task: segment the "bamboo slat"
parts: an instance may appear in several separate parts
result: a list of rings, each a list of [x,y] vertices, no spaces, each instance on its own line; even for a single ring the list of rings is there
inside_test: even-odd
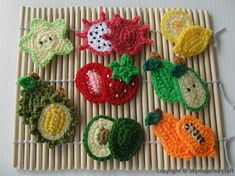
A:
[[[58,170],[63,169],[128,170],[184,169],[224,169],[225,165],[223,141],[217,140],[216,147],[217,153],[215,157],[193,158],[187,161],[177,158],[170,157],[163,149],[158,140],[151,131],[152,127],[144,127],[144,118],[148,112],[150,112],[157,108],[174,114],[177,118],[181,118],[184,114],[191,114],[197,117],[205,124],[212,128],[217,139],[224,137],[222,131],[220,102],[218,88],[218,84],[208,84],[209,94],[209,105],[202,111],[198,113],[192,113],[183,109],[179,103],[172,104],[161,101],[154,92],[152,85],[150,81],[151,75],[142,70],[142,65],[148,57],[151,51],[157,50],[164,59],[168,59],[173,62],[174,53],[172,51],[173,44],[168,41],[158,32],[149,32],[147,35],[153,40],[152,44],[144,47],[138,55],[133,56],[132,61],[141,71],[140,73],[142,81],[137,94],[131,101],[123,105],[117,107],[107,103],[95,105],[87,101],[76,89],[74,82],[56,82],[50,83],[56,88],[63,87],[67,96],[78,110],[77,114],[79,122],[77,126],[74,138],[70,139],[68,144],[56,146],[54,149],[48,149],[46,144],[35,143],[34,136],[30,135],[30,126],[23,125],[22,120],[16,113],[14,120],[13,165],[14,168],[29,170]],[[114,118],[123,117],[134,119],[140,123],[144,130],[146,142],[142,145],[140,150],[137,155],[127,162],[119,162],[116,160],[112,160],[104,162],[95,161],[88,157],[81,142],[84,128],[94,115],[108,115]],[[38,8],[22,7],[20,17],[20,26],[19,36],[26,34],[29,30],[30,21],[34,18],[43,18],[49,21],[53,21],[58,18],[65,18],[68,29],[84,29],[84,25],[81,20],[83,18],[90,20],[96,20],[99,16],[99,11],[105,11],[107,19],[111,19],[115,13],[119,13],[123,18],[130,19],[137,15],[141,16],[141,24],[146,23],[150,25],[151,30],[160,31],[160,22],[163,14],[170,9],[146,8],[99,7],[97,8],[79,7],[61,8]],[[68,37],[74,46],[74,50],[68,55],[56,57],[45,69],[39,69],[32,63],[28,54],[24,52],[18,51],[18,57],[17,78],[21,76],[26,75],[33,71],[37,73],[45,80],[73,80],[76,75],[77,70],[86,64],[92,62],[98,62],[106,66],[112,61],[116,61],[120,60],[120,54],[114,53],[103,57],[92,54],[88,51],[80,51],[76,48],[83,43],[81,39],[77,38],[73,30],[68,30]],[[210,81],[217,80],[216,63],[212,43],[202,54],[187,59],[187,65],[198,72],[205,81]],[[211,27],[210,17],[208,11],[200,10],[182,9],[190,15],[194,23],[209,28]],[[19,89],[17,86],[16,93],[16,103],[19,97]]]

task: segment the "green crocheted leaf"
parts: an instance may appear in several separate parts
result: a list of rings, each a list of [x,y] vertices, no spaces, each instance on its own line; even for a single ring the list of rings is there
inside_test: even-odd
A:
[[[66,36],[66,22],[62,19],[58,19],[51,23],[43,19],[34,19],[31,21],[30,28],[30,32],[26,34],[26,35],[20,38],[19,44],[19,48],[23,51],[29,53],[32,60],[38,67],[42,68],[46,66],[53,58],[56,55],[63,55],[67,54],[73,49],[73,45],[72,44]]]
[[[36,84],[36,80],[29,76],[22,76],[24,77],[20,77],[17,81],[17,84],[23,88],[24,89],[33,89],[34,88]]]
[[[90,157],[96,160],[101,161],[105,161],[112,158],[112,156],[109,148],[108,139],[108,135],[110,130],[111,130],[114,120],[114,119],[108,116],[105,116],[101,115],[99,116],[93,117],[86,127],[83,134],[83,143],[85,150]]]
[[[116,159],[120,161],[126,161],[132,158],[138,151],[143,141],[143,131],[139,123],[132,119],[126,118],[118,118],[114,123],[111,130],[109,134],[109,146],[112,156]]]
[[[186,73],[187,69],[188,68],[184,65],[180,64],[175,64],[172,69],[171,68],[170,74],[175,77],[178,78]]]
[[[152,125],[157,124],[157,122],[161,119],[162,115],[161,113],[157,112],[150,112],[145,118],[145,126],[149,126]]]
[[[137,75],[139,74],[139,70],[133,65],[131,63],[129,56],[125,54],[123,54],[119,63],[115,61],[112,61],[109,65],[109,66],[112,70],[112,78],[115,79],[120,79],[124,81],[127,84],[131,81],[132,77]]]
[[[149,58],[143,65],[143,70],[146,71],[156,71],[161,68],[162,64],[161,60],[159,59],[153,58]]]
[[[186,109],[192,112],[197,112],[201,110],[207,105],[208,101],[208,89],[206,85],[206,84],[194,70],[190,68],[187,68],[186,72],[177,79],[176,77],[174,80],[174,85],[176,88],[177,93],[179,101],[184,107]]]
[[[70,137],[74,135],[75,128],[77,123],[76,110],[70,103],[68,99],[64,96],[60,96],[60,95],[56,93],[53,87],[47,84],[42,80],[41,79],[37,79],[35,83],[35,85],[34,89],[25,89],[20,92],[20,99],[18,100],[17,109],[18,114],[22,117],[24,123],[26,124],[30,124],[30,130],[31,134],[35,136],[37,142],[42,143],[47,143],[49,148],[51,148],[58,144],[62,144],[67,142],[68,141]],[[67,127],[62,135],[56,140],[50,140],[42,136],[41,132],[38,127],[39,120],[44,109],[51,104],[60,104],[66,107],[67,111],[68,111],[70,116],[70,120]]]

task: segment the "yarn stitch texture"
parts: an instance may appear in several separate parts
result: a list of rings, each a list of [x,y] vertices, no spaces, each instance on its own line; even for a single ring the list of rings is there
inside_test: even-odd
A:
[[[180,34],[174,47],[173,46],[173,51],[185,57],[189,57],[197,55],[204,51],[206,48],[207,47],[212,35],[212,31],[210,29],[204,28],[196,25],[194,26],[190,26],[184,29],[181,34]]]
[[[20,92],[20,98],[17,104],[17,113],[22,117],[23,121],[26,125],[30,123],[30,133],[35,136],[37,142],[42,143],[47,143],[49,148],[53,148],[56,144],[63,144],[67,142],[69,138],[73,136],[77,122],[76,113],[76,109],[71,105],[69,101],[64,95],[61,91],[55,91],[53,87],[46,84],[44,81],[34,74],[35,75],[30,75],[28,79],[35,79],[35,85],[32,89],[31,87],[25,88]],[[45,136],[42,134],[42,130],[46,130],[43,134],[49,134]],[[51,112],[47,111],[51,109]],[[43,113],[48,112],[50,113]],[[53,138],[53,140],[50,139]]]
[[[215,154],[215,138],[212,130],[208,127],[204,125],[196,118],[190,115],[187,115],[178,120],[171,114],[167,113],[163,113],[158,111],[156,112],[152,112],[147,115],[145,119],[145,125],[153,125],[153,131],[156,137],[160,138],[160,143],[162,144],[164,149],[170,156],[182,158],[186,160],[190,159],[192,156],[203,157],[208,156],[213,157]],[[161,116],[159,120],[159,115]],[[158,118],[156,119],[153,118]]]
[[[45,20],[41,19],[34,19],[31,21],[30,28],[30,32],[28,33],[24,36],[20,38],[19,44],[19,48],[23,51],[29,53],[32,60],[38,67],[42,68],[46,66],[53,58],[56,55],[64,55],[70,53],[71,50],[73,50],[73,46],[72,44],[66,36],[66,24],[64,20],[62,19],[58,19],[51,23]]]
[[[129,101],[134,97],[138,90],[139,84],[138,69],[130,63],[130,58],[126,55],[122,55],[120,62],[111,62],[110,65],[111,68],[102,65],[96,62],[87,64],[83,67],[79,69],[76,75],[75,81],[77,89],[80,91],[87,100],[93,103],[100,103],[107,102],[113,105],[120,105]]]
[[[143,64],[143,70],[151,72],[151,78],[154,89],[156,94],[163,100],[167,102],[179,102],[183,105],[185,109],[194,112],[200,111],[202,109],[207,105],[208,101],[208,89],[204,81],[200,77],[194,70],[183,65],[177,64],[172,64],[166,60],[160,60],[160,58],[150,58]]]
[[[112,45],[110,41],[103,38],[103,35],[109,33],[110,31],[106,24],[107,20],[106,21],[106,16],[104,12],[101,12],[99,16],[99,19],[95,21],[89,21],[85,18],[82,19],[83,22],[85,26],[85,28],[83,32],[77,32],[76,35],[81,38],[83,39],[83,43],[78,49],[82,50],[89,49],[89,51],[97,55],[101,55],[102,56],[110,54],[113,50],[113,49]]]
[[[133,157],[138,151],[143,141],[143,131],[139,123],[132,119],[126,118],[120,118],[114,119],[108,116],[102,116],[97,116],[92,119],[88,124],[84,131],[83,138],[83,143],[85,150],[90,157],[96,160],[103,161],[114,158],[120,161],[127,161]],[[109,123],[106,122],[109,121]]]
[[[145,37],[144,35],[148,30],[149,32],[149,25],[140,25],[140,18],[139,16],[135,16],[133,20],[128,20],[124,19],[118,14],[116,14],[111,21],[106,22],[109,29],[110,27],[110,32],[106,34],[103,35],[103,38],[110,41],[112,45],[113,48],[117,53],[122,54],[134,55],[138,53],[144,45],[153,43],[151,39]]]
[[[193,25],[193,24],[192,20],[188,14],[181,10],[171,10],[167,12],[166,12],[163,17],[160,24],[162,33],[165,38],[174,43],[177,42],[179,36],[184,29],[188,27]]]

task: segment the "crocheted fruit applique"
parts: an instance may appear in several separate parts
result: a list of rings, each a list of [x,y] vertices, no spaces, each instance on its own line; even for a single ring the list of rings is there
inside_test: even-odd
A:
[[[84,18],[82,20],[85,26],[85,30],[82,32],[77,32],[76,35],[81,38],[83,39],[83,43],[79,48],[80,50],[89,49],[89,51],[97,55],[106,55],[110,54],[113,50],[113,49],[112,45],[110,41],[103,38],[103,35],[109,33],[110,31],[106,24],[106,16],[104,12],[101,12],[98,20],[94,21],[91,22]]]
[[[174,47],[173,46],[173,51],[185,57],[189,57],[197,55],[204,51],[208,45],[209,42],[212,35],[212,31],[209,29],[198,26],[192,26],[188,27],[180,34]]]
[[[167,102],[181,102],[185,109],[190,111],[195,112],[199,111],[205,107],[208,101],[208,90],[206,85],[204,81],[200,77],[193,69],[189,68],[182,64],[172,64],[166,60],[161,60],[159,54],[152,54],[148,60],[144,63],[143,68],[146,71],[151,71],[151,78],[154,89],[157,95],[163,100]]]
[[[134,120],[127,118],[120,118],[114,119],[108,116],[96,116],[90,121],[84,131],[83,136],[83,144],[86,151],[88,155],[92,158],[96,160],[103,161],[114,158],[120,161],[126,161],[132,158],[138,151],[143,141],[143,131],[139,123]]]
[[[163,17],[160,24],[161,26],[161,31],[165,38],[174,43],[178,41],[177,40],[182,31],[186,28],[193,25],[193,24],[192,20],[188,14],[181,10],[171,10],[167,12],[166,12]]]
[[[26,76],[19,78],[17,84],[22,87],[20,99],[18,101],[18,106],[17,110],[19,115],[23,118],[23,122],[26,124],[30,124],[30,130],[31,134],[35,136],[37,142],[43,143],[47,143],[49,148],[53,148],[56,144],[63,144],[67,142],[69,138],[73,136],[77,122],[76,115],[76,109],[71,105],[69,101],[65,96],[62,88],[55,91],[52,86],[47,85],[37,74],[31,74],[30,76]]]
[[[30,26],[30,32],[28,33],[24,36],[20,38],[19,45],[20,49],[24,51],[29,53],[32,60],[38,67],[42,68],[46,66],[53,58],[56,55],[64,55],[70,53],[71,50],[73,50],[73,46],[69,39],[65,37],[66,33],[66,22],[62,19],[58,19],[51,23],[45,20],[41,19],[33,19]]]
[[[146,38],[144,34],[148,31],[149,31],[149,25],[140,25],[140,18],[141,17],[137,16],[132,20],[128,20],[121,18],[119,14],[116,14],[111,21],[107,21],[107,25],[109,29],[110,27],[110,32],[106,34],[103,35],[103,38],[110,41],[114,50],[118,53],[121,54],[125,53],[126,54],[130,55],[134,55],[138,53],[144,45],[153,43],[152,42],[152,40],[148,38]]]
[[[156,137],[158,137],[164,149],[169,155],[175,157],[179,157],[188,160],[193,156],[202,157],[208,156],[213,157],[215,154],[215,138],[212,130],[208,127],[204,125],[196,118],[191,116],[192,115],[187,115],[178,120],[171,114],[167,113],[163,113],[158,108],[155,112],[151,112],[146,116],[145,121],[145,125],[153,125],[153,131]]]
[[[90,63],[79,69],[76,75],[75,81],[77,89],[80,91],[87,100],[93,103],[102,103],[106,101],[114,105],[119,105],[127,102],[137,93],[139,82],[138,74],[139,72],[137,68],[133,65],[131,63],[129,56],[125,54],[123,54],[119,63],[114,61],[109,64],[109,67],[106,67],[98,63]]]

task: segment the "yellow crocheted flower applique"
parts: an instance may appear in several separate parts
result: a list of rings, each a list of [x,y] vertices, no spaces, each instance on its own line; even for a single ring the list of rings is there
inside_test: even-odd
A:
[[[167,12],[166,12],[163,17],[160,26],[161,24],[161,31],[165,38],[174,43],[177,42],[178,37],[184,29],[188,27],[193,25],[193,23],[189,15],[183,11],[181,10],[171,10]]]
[[[30,26],[30,32],[25,35],[26,36],[21,37],[19,44],[20,49],[26,52],[30,53],[30,56],[32,60],[38,67],[42,68],[46,66],[55,55],[63,55],[67,54],[73,49],[73,45],[65,35],[66,31],[66,24],[64,20],[62,19],[58,19],[51,23],[45,20],[41,19],[33,19]]]
[[[189,57],[197,55],[204,51],[208,44],[212,35],[212,30],[195,25],[196,26],[191,26],[186,28],[180,35],[177,40],[176,44],[173,49],[174,52],[179,54],[185,57]]]

